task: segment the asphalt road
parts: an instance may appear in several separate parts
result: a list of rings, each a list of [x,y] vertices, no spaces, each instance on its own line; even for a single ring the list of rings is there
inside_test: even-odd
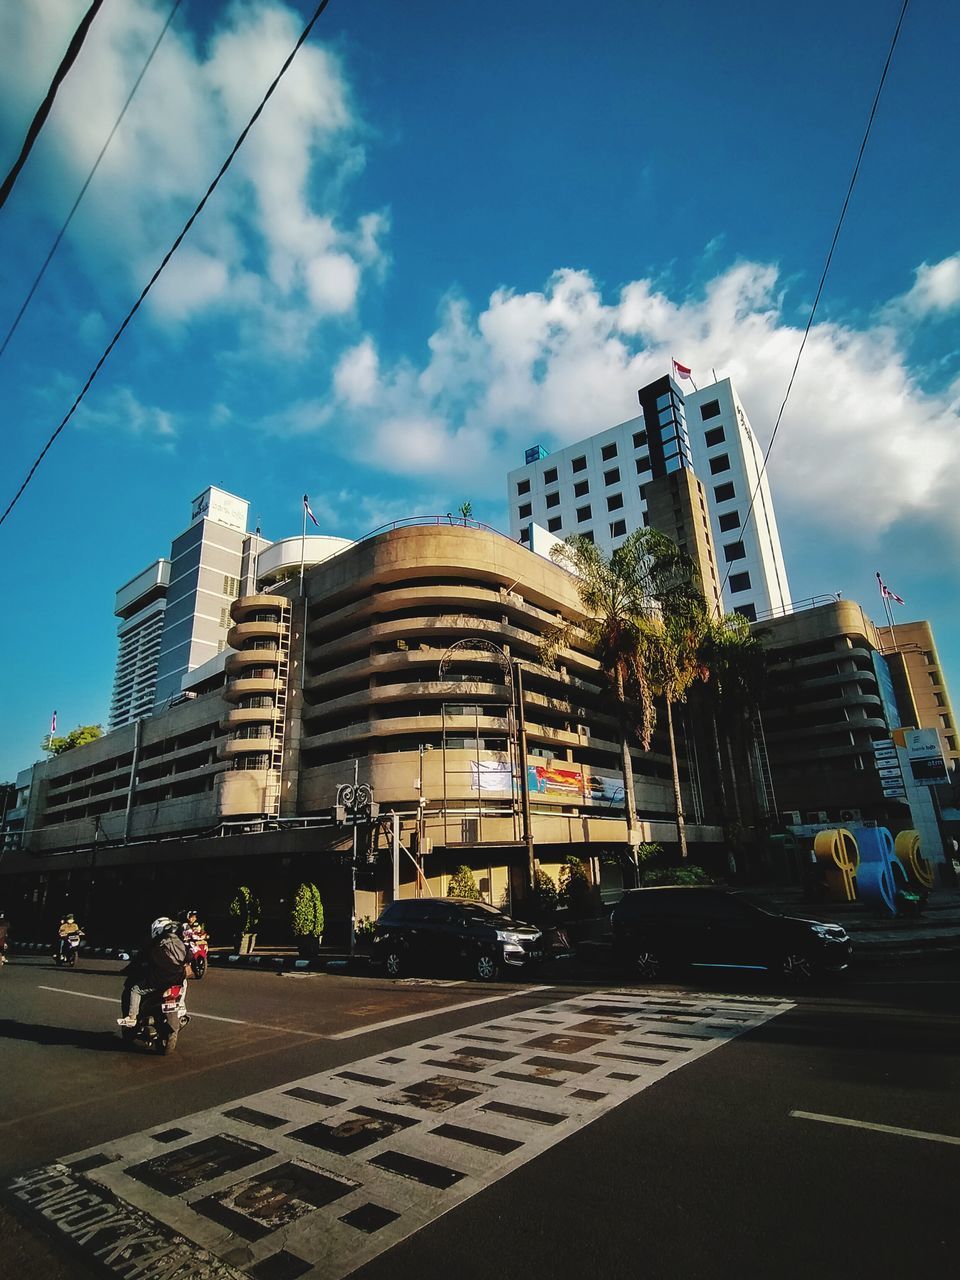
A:
[[[459,1277],[576,1275],[692,1277],[902,1275],[954,1269],[959,1237],[955,1204],[960,1183],[960,976],[954,964],[861,970],[838,988],[806,994],[783,1013],[754,1000],[773,993],[751,984],[688,988],[675,997],[656,988],[630,989],[609,981],[543,988],[406,982],[327,975],[298,976],[215,969],[189,990],[193,1019],[174,1058],[157,1060],[122,1050],[115,1026],[119,964],[86,961],[69,973],[41,959],[18,959],[0,972],[0,1183],[73,1153],[113,1144],[195,1113],[209,1126],[229,1103],[323,1074],[356,1076],[368,1090],[360,1060],[400,1063],[413,1047],[450,1055],[447,1045],[468,1040],[504,1043],[514,1031],[527,1037],[604,1008],[615,1022],[617,1005],[653,992],[664,1019],[646,1052],[666,1058],[667,1036],[700,1030],[698,1009],[726,1008],[747,1019],[681,1068],[649,1082],[625,1072],[595,1118],[588,1112],[560,1129],[562,1141],[531,1133],[529,1151],[510,1155],[501,1174],[489,1153],[449,1161],[476,1176],[478,1191],[447,1212],[437,1192],[409,1234],[355,1271],[363,1280],[396,1280],[454,1269]],[[25,1278],[92,1274],[29,1221],[16,1223],[3,1213],[4,1258]],[[542,1070],[556,1076],[562,1052],[576,1070],[594,1071],[562,1045]],[[502,1081],[503,1111],[535,1085]],[[528,1137],[522,1120],[497,1132]]]

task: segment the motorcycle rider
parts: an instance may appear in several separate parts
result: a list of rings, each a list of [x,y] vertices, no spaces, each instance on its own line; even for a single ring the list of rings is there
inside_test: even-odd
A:
[[[193,943],[204,943],[209,939],[204,925],[199,919],[196,909],[190,909],[180,914],[180,918],[183,923],[183,938],[188,947]]]
[[[9,924],[2,909],[0,909],[0,964],[7,964],[6,954],[8,947],[8,938]]]
[[[57,954],[65,959],[70,949],[68,939],[73,935],[83,936],[83,932],[76,921],[73,913],[61,917],[58,934]]]
[[[149,944],[141,950],[128,967],[124,994],[129,994],[128,1014],[117,1019],[118,1026],[131,1028],[137,1025],[141,1000],[145,995],[160,994],[170,986],[181,985],[185,982],[186,948],[180,935],[181,927],[171,918],[162,916],[151,923]]]

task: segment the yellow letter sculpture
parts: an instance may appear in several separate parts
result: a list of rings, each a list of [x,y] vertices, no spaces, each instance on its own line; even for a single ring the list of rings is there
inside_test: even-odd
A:
[[[856,897],[855,877],[859,863],[859,850],[856,839],[851,832],[845,829],[832,829],[817,833],[814,840],[814,853],[821,864],[831,900],[838,901],[854,901]]]

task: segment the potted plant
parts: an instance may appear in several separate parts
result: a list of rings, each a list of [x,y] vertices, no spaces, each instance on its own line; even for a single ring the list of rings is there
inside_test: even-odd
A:
[[[257,929],[260,917],[260,902],[247,886],[239,886],[229,906],[229,913],[235,922],[238,939],[238,952],[242,955],[251,954],[255,947]]]
[[[324,925],[324,909],[317,885],[310,883],[301,883],[295,893],[291,910],[291,927],[302,957],[316,956],[321,944]]]
[[[448,888],[448,896],[477,900],[482,898],[471,868],[462,864],[450,878]]]

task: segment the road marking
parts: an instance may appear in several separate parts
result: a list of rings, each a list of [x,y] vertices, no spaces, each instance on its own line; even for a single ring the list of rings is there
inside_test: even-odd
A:
[[[335,1041],[344,1040],[428,1017],[450,1012],[457,1011],[534,993],[552,990],[552,985],[527,987],[495,995],[401,1016],[330,1035],[328,1039]]]
[[[960,1136],[951,1135],[868,1122],[847,1118],[798,1110],[792,1110],[789,1114],[793,1117],[842,1126],[853,1127],[901,1136],[956,1145],[960,1145]]]
[[[188,1009],[188,1015],[191,1019],[195,1018],[215,1021],[302,1036],[318,1039],[325,1039],[330,1038],[322,1034],[284,1027],[280,1027],[221,1016],[196,1012]],[[88,999],[108,1002],[114,1005],[120,1003],[113,997],[107,997],[66,989],[38,985],[38,989],[65,994]]]
[[[581,993],[544,1004],[553,1021],[533,1027],[517,1012],[342,1065],[82,1151],[13,1178],[9,1190],[27,1211],[52,1226],[106,1272],[129,1277],[133,1258],[139,1275],[172,1275],[188,1261],[197,1280],[242,1280],[246,1276],[315,1275],[338,1280],[672,1072],[794,1006],[774,999],[710,997],[671,998],[670,1007],[691,1022],[697,1036],[664,1063],[613,1062],[607,1057],[633,1036],[661,1036],[663,998],[641,990]]]

